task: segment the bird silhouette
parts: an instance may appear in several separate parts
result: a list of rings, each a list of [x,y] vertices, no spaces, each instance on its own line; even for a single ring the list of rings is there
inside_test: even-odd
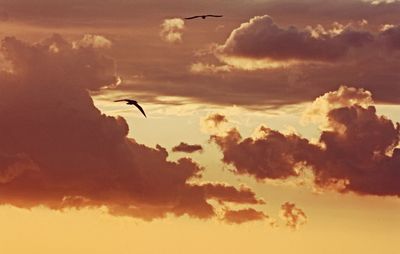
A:
[[[116,100],[113,102],[123,102],[121,101],[128,102],[125,104],[129,105],[133,105],[139,109],[143,115],[147,118],[147,117],[143,109],[138,103],[137,101],[129,99],[122,99],[120,100]]]
[[[212,17],[216,18],[223,17],[223,15],[196,15],[198,16],[194,16],[185,18],[187,20],[189,20],[199,18],[206,19],[208,17]]]

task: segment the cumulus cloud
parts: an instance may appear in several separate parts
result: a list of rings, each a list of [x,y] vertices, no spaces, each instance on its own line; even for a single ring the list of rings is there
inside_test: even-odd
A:
[[[105,37],[100,35],[86,34],[85,34],[82,39],[73,42],[73,47],[79,48],[81,47],[85,48],[89,47],[94,48],[111,48],[112,44],[112,42],[108,39]]]
[[[240,224],[253,221],[259,221],[264,220],[269,218],[264,212],[255,210],[256,209],[250,208],[246,208],[248,209],[236,210],[226,210],[223,216],[223,220],[229,223],[234,224]]]
[[[297,166],[300,166],[301,162],[309,160],[310,155],[309,151],[312,147],[308,140],[302,138],[294,134],[286,135],[261,125],[257,132],[257,138],[243,138],[237,129],[234,128],[228,131],[224,136],[212,135],[209,139],[216,143],[221,149],[223,153],[223,163],[234,165],[234,172],[241,174],[251,175],[259,179],[284,179],[293,176],[298,176]]]
[[[203,147],[200,145],[192,145],[182,142],[180,144],[172,148],[172,151],[175,152],[181,152],[188,153],[201,152],[203,151]]]
[[[234,128],[224,134],[211,135],[210,139],[219,146],[223,154],[223,162],[232,165],[234,173],[250,175],[258,179],[285,179],[299,176],[304,167],[310,168],[313,173],[315,185],[322,188],[335,189],[341,192],[351,191],[362,194],[381,195],[400,195],[400,188],[397,183],[400,179],[400,149],[395,147],[399,146],[400,126],[383,116],[377,115],[375,107],[371,105],[371,94],[366,90],[343,87],[337,91],[326,94],[316,100],[317,105],[334,104],[331,108],[327,107],[326,117],[327,128],[321,133],[318,144],[314,144],[296,134],[286,135],[263,126],[259,128],[257,136],[245,138]]]
[[[203,27],[209,36],[205,36],[201,33],[189,33],[191,47],[174,48],[175,51],[165,50],[162,45],[143,45],[141,49],[136,49],[138,55],[145,55],[144,48],[149,48],[146,61],[129,57],[126,61],[135,66],[135,73],[145,74],[141,79],[126,80],[125,85],[122,89],[143,94],[149,100],[156,102],[158,96],[178,96],[195,102],[222,105],[235,105],[261,109],[284,106],[311,101],[317,96],[336,89],[343,84],[355,87],[362,87],[373,92],[376,103],[400,103],[398,79],[400,79],[398,50],[390,46],[390,36],[385,39],[379,30],[381,25],[390,24],[397,27],[400,4],[396,3],[376,6],[357,0],[340,0],[333,2],[314,0],[300,1],[286,0],[253,3],[252,7],[258,6],[257,11],[240,14],[250,18],[243,22],[248,24],[251,17],[263,10],[268,10],[267,14],[273,18],[273,24],[284,34],[293,30],[300,39],[302,34],[308,39],[304,41],[310,45],[322,45],[326,50],[319,50],[329,55],[338,51],[337,57],[321,59],[306,54],[307,58],[300,58],[302,47],[294,45],[292,51],[296,51],[296,59],[285,60],[240,56],[234,54],[239,48],[234,52],[229,52],[213,55],[216,46],[210,46],[210,38],[215,37],[215,42],[225,46],[230,34],[217,34],[211,29]],[[264,44],[252,41],[253,35],[247,27],[240,36],[247,45],[255,44],[254,49],[262,48]],[[373,40],[359,45],[350,34],[359,35],[364,34]],[[233,21],[224,25],[231,31],[240,29],[239,25]],[[271,51],[275,54],[281,54],[284,49],[280,43],[277,48]],[[204,49],[193,58],[193,50],[199,51],[200,47]],[[261,38],[265,40],[274,38],[278,35]],[[329,50],[328,45],[333,45],[336,50]],[[166,68],[162,63],[167,63],[172,68]],[[189,83],[192,89],[186,89]],[[317,51],[309,49],[308,53]],[[289,40],[282,45],[290,44]],[[246,89],[242,88],[245,83]]]
[[[303,122],[311,122],[321,124],[322,128],[326,127],[329,123],[327,123],[327,114],[332,110],[337,108],[348,107],[356,105],[359,105],[363,107],[367,107],[373,104],[372,93],[362,88],[358,89],[351,87],[344,86],[340,86],[337,91],[328,92],[321,96],[315,99],[311,105],[306,109],[303,115]]]
[[[76,47],[57,34],[43,41],[35,44],[29,44],[12,37],[5,38],[2,42],[1,52],[10,64],[11,71],[0,71],[0,164],[0,203],[24,207],[43,205],[53,209],[60,209],[88,207],[106,207],[111,214],[138,217],[149,220],[172,214],[179,216],[185,214],[200,218],[209,218],[216,215],[213,206],[206,200],[213,199],[222,202],[256,203],[255,193],[248,189],[239,189],[226,185],[208,183],[204,185],[187,183],[191,180],[201,176],[203,168],[188,158],[182,158],[175,162],[167,161],[168,151],[158,144],[155,149],[139,144],[133,139],[127,137],[129,127],[123,118],[104,115],[94,105],[88,90],[98,90],[118,81],[114,60],[102,54],[96,43],[89,43],[81,47]]]
[[[350,49],[362,46],[373,41],[372,35],[367,32],[355,31],[348,29],[337,29],[337,31],[329,32],[311,33],[310,31],[300,30],[293,26],[287,28],[283,28],[277,25],[269,15],[257,16],[244,23],[238,28],[234,30],[224,44],[219,49],[217,53],[227,57],[250,58],[257,60],[264,59],[271,62],[272,65],[274,61],[306,60],[325,61],[331,61],[345,56]]]
[[[286,226],[287,226],[293,229],[297,229],[302,225],[304,225],[307,221],[307,217],[303,210],[297,207],[294,203],[287,202],[281,205],[281,211],[280,215],[282,219],[286,222]]]
[[[366,56],[375,57],[376,50],[383,51],[390,56],[390,52],[399,50],[399,26],[385,26],[380,31],[375,33],[367,29],[368,22],[364,19],[358,22],[351,22],[344,24],[335,21],[330,29],[319,24],[314,27],[308,26],[301,28],[294,26],[283,27],[276,24],[269,15],[252,17],[248,22],[243,23],[231,32],[224,44],[215,47],[214,54],[223,64],[224,68],[248,70],[275,69],[287,69],[293,66],[301,65],[306,69],[312,64],[322,66],[327,63],[335,64],[352,62],[362,59]],[[198,69],[212,71],[218,71],[213,65],[202,64]],[[199,68],[204,66],[210,66],[214,68]]]
[[[161,26],[161,30],[160,34],[161,38],[167,42],[172,43],[177,43],[182,42],[182,39],[184,27],[184,20],[179,18],[173,18],[171,19],[165,19],[162,24]]]

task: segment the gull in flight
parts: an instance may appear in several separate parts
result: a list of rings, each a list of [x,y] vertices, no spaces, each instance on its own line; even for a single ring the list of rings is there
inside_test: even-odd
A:
[[[198,16],[194,16],[185,18],[187,20],[199,18],[206,19],[208,17],[212,17],[216,18],[223,17],[223,15],[196,15]]]
[[[147,117],[143,109],[138,103],[137,101],[129,99],[122,99],[120,100],[116,100],[113,102],[123,102],[121,101],[128,102],[125,104],[129,105],[133,105],[139,109],[143,115],[147,118]]]

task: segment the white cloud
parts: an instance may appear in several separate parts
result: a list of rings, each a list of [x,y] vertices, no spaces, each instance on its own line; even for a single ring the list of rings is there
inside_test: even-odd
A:
[[[177,43],[182,42],[182,39],[184,27],[184,20],[183,20],[179,18],[174,18],[172,19],[165,19],[162,24],[161,26],[161,30],[160,35],[162,39],[170,43]]]

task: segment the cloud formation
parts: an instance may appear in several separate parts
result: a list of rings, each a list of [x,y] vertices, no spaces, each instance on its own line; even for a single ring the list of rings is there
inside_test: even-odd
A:
[[[323,129],[329,125],[327,117],[328,113],[332,110],[337,108],[348,107],[352,106],[357,105],[361,106],[365,108],[374,104],[371,92],[361,88],[357,89],[352,87],[340,86],[337,91],[328,92],[321,96],[315,99],[311,105],[306,109],[303,115],[303,120],[305,123],[309,122],[318,123]]]
[[[86,48],[88,47],[93,48],[111,48],[112,44],[112,42],[108,39],[103,36],[99,35],[87,34],[85,34],[82,39],[81,39],[77,41],[73,42],[73,47],[77,47],[77,48],[81,47]]]
[[[209,139],[216,143],[221,149],[223,153],[223,162],[227,164],[232,164],[236,173],[251,175],[259,179],[284,179],[293,176],[299,176],[295,166],[310,157],[308,151],[311,146],[308,140],[301,138],[295,134],[285,135],[277,131],[272,130],[262,125],[258,130],[258,138],[251,137],[243,139],[238,130],[234,128],[228,131],[224,136],[212,135]]]
[[[162,24],[161,26],[161,30],[160,34],[161,38],[167,42],[172,43],[178,43],[182,42],[182,39],[184,27],[184,20],[179,18],[174,18],[172,19],[165,19]]]
[[[374,32],[365,28],[369,23],[364,19],[357,23],[349,23],[344,25],[335,21],[330,29],[319,24],[315,27],[309,26],[305,28],[299,28],[295,26],[282,27],[275,23],[273,19],[268,15],[252,17],[248,22],[243,23],[237,28],[233,30],[224,44],[220,45],[215,48],[215,54],[217,58],[229,66],[246,70],[252,70],[278,68],[287,68],[292,65],[308,64],[312,63],[322,65],[326,63],[338,64],[340,62],[353,62],[351,61],[362,59],[366,56],[375,56],[377,50],[383,54],[397,54],[399,49],[400,28],[396,25],[388,24],[384,25],[380,31]]]
[[[209,38],[200,33],[188,31],[188,47],[157,54],[155,61],[147,64],[138,61],[135,66],[139,73],[144,73],[145,78],[126,82],[125,89],[153,96],[178,96],[196,102],[223,105],[236,105],[251,108],[273,108],[310,101],[317,96],[336,89],[343,84],[358,88],[364,88],[372,92],[377,103],[400,103],[400,99],[396,95],[400,90],[398,83],[400,76],[397,70],[400,66],[397,34],[398,20],[393,18],[393,10],[398,9],[400,4],[383,4],[378,6],[358,1],[337,1],[333,3],[318,1],[286,1],[264,3],[267,16],[244,16],[244,24],[232,23],[226,26],[225,33],[211,34]],[[158,66],[160,55],[165,55],[163,60],[172,68]],[[199,49],[194,59],[191,51],[195,48]],[[220,44],[210,45],[210,38]],[[380,14],[389,14],[384,19]],[[188,83],[192,89],[186,89]]]
[[[307,221],[307,217],[303,210],[297,207],[294,203],[287,202],[281,205],[281,218],[286,222],[286,226],[287,226],[295,230],[299,228],[300,226],[305,224]]]
[[[247,222],[264,220],[269,218],[264,212],[258,211],[252,208],[246,208],[248,209],[236,210],[226,210],[223,217],[223,220],[229,223],[234,224],[242,224]]]
[[[293,26],[286,28],[279,27],[269,15],[252,17],[249,22],[241,24],[240,28],[234,29],[224,45],[219,48],[219,53],[225,56],[260,59],[265,59],[271,61],[305,60],[326,61],[330,61],[335,60],[344,56],[353,48],[360,47],[373,41],[373,36],[367,32],[354,31],[349,29],[343,29],[336,32],[330,32],[312,33],[308,31],[302,31]]]
[[[151,148],[138,143],[133,139],[127,137],[128,126],[124,118],[104,115],[95,107],[88,91],[95,91],[118,81],[113,59],[103,55],[96,41],[77,47],[57,34],[38,43],[29,44],[12,37],[5,38],[2,42],[1,52],[12,68],[0,72],[0,164],[0,204],[10,204],[26,208],[43,205],[53,209],[60,209],[88,207],[106,207],[111,214],[138,217],[149,220],[163,217],[169,214],[180,216],[185,214],[200,218],[209,218],[215,216],[214,207],[206,201],[212,199],[222,202],[257,203],[254,192],[247,188],[238,189],[228,185],[216,184],[189,184],[188,180],[200,178],[203,168],[188,158],[182,158],[175,162],[167,161],[168,153],[162,146]],[[87,41],[89,37],[84,37],[82,41]]]
[[[254,192],[249,188],[245,186],[242,186],[238,189],[232,186],[226,184],[220,183],[204,183],[206,184],[201,184],[201,188],[205,189],[207,199],[208,198],[215,199],[221,202],[228,202],[242,204],[265,204],[265,201],[256,197]]]
[[[224,134],[211,135],[210,140],[217,144],[223,153],[223,162],[232,165],[234,173],[250,175],[260,180],[267,179],[286,179],[290,177],[298,177],[304,168],[309,168],[313,172],[315,185],[319,187],[329,189],[333,188],[341,192],[351,191],[362,194],[400,196],[400,188],[397,184],[400,180],[400,149],[398,148],[400,136],[400,125],[382,116],[377,115],[375,107],[370,104],[370,92],[342,86],[337,92],[329,92],[315,101],[317,105],[337,105],[331,108],[327,106],[321,112],[326,113],[326,129],[322,131],[318,144],[314,144],[296,134],[286,135],[263,126],[258,129],[258,135],[254,137],[243,138],[236,128],[231,129]],[[367,103],[365,107],[361,106],[362,103]]]
[[[213,134],[215,134],[222,131],[226,127],[225,124],[229,122],[228,121],[225,115],[220,114],[216,113],[214,113],[206,116],[200,120],[201,130],[206,133]]]
[[[203,147],[200,145],[192,145],[182,142],[180,144],[172,148],[172,151],[175,152],[181,152],[188,153],[201,152],[203,151]]]

